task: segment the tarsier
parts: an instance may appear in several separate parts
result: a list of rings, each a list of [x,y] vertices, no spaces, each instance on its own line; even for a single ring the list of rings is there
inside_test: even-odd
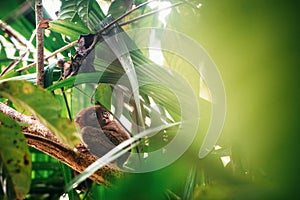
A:
[[[82,141],[85,147],[94,155],[100,158],[115,147],[124,141],[130,138],[130,134],[126,131],[118,121],[114,120],[112,115],[105,108],[101,106],[94,106],[82,109],[76,116],[75,121],[80,127],[80,132]],[[129,156],[130,152],[128,152],[123,155],[116,160],[117,164],[120,168],[126,162]]]

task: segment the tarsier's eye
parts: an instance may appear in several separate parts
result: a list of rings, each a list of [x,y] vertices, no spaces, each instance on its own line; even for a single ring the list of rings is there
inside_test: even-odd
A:
[[[109,116],[109,112],[105,111],[102,112],[104,113],[102,113],[104,118],[108,118]]]

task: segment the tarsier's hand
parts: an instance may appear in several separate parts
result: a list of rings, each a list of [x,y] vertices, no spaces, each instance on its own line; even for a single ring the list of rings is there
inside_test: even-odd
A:
[[[93,106],[84,109],[79,112],[76,116],[75,121],[80,127],[80,132],[82,141],[87,149],[93,154],[98,157],[102,157],[104,155],[109,151],[122,142],[130,138],[130,134],[116,121],[112,119],[112,115],[104,108],[100,106]],[[118,164],[122,166],[129,156],[129,152],[122,156],[117,160]]]

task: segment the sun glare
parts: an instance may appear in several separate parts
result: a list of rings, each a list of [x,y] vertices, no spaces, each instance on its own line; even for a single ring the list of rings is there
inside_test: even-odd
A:
[[[154,1],[148,4],[148,6],[152,9],[162,9],[168,7],[172,5],[169,1]],[[164,27],[166,27],[166,17],[170,14],[171,10],[171,8],[164,10],[160,12],[159,13],[159,17],[158,17],[161,22],[163,23]]]

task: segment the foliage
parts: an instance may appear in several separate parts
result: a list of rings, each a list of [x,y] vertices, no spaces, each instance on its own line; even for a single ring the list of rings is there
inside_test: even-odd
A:
[[[298,137],[294,128],[298,126],[298,120],[293,120],[290,116],[298,116],[297,111],[299,99],[295,81],[292,87],[287,87],[286,82],[291,81],[289,70],[281,70],[293,61],[279,62],[275,60],[283,55],[293,59],[289,44],[297,46],[286,30],[290,29],[288,24],[297,21],[292,11],[297,10],[297,5],[293,8],[281,2],[271,3],[256,1],[250,3],[233,1],[226,2],[215,1],[203,2],[203,7],[199,11],[200,1],[185,1],[184,5],[173,9],[166,18],[166,28],[183,33],[202,43],[215,59],[224,78],[228,99],[228,115],[222,137],[214,149],[206,158],[199,160],[197,156],[210,120],[211,102],[209,91],[202,79],[190,63],[180,57],[169,52],[163,51],[165,68],[156,64],[150,59],[149,51],[137,46],[138,41],[150,41],[150,36],[140,35],[130,32],[133,28],[164,27],[159,14],[146,17],[125,26],[112,26],[113,30],[125,37],[109,41],[110,35],[104,34],[94,50],[98,53],[92,62],[98,73],[82,73],[60,81],[61,70],[56,64],[58,59],[62,57],[68,61],[75,52],[74,47],[60,53],[45,62],[45,89],[34,86],[36,80],[35,67],[19,72],[15,71],[34,62],[35,42],[28,44],[29,39],[34,33],[35,25],[33,1],[15,1],[2,7],[0,37],[0,73],[29,46],[29,51],[15,69],[0,78],[0,100],[23,113],[32,114],[51,130],[66,144],[73,145],[77,143],[75,125],[70,121],[80,109],[98,102],[113,112],[117,118],[122,118],[123,122],[133,135],[138,135],[144,129],[150,131],[160,126],[164,129],[154,136],[145,137],[139,144],[146,153],[160,149],[170,143],[182,127],[172,125],[182,123],[181,102],[172,89],[180,90],[179,85],[189,85],[197,98],[196,102],[192,102],[189,95],[182,94],[192,113],[199,108],[202,117],[191,120],[191,124],[201,123],[199,129],[190,147],[175,163],[159,170],[142,174],[126,173],[109,189],[87,181],[83,187],[68,191],[69,199],[271,199],[282,199],[292,197],[297,192],[298,164],[290,164],[296,157]],[[33,149],[29,151],[20,129],[23,125],[0,113],[0,127],[1,183],[0,198],[21,198],[34,199],[58,199],[64,192],[63,188],[71,183],[79,183],[80,176],[75,179],[71,169],[48,156]],[[49,27],[45,32],[45,47],[47,55],[76,40],[83,34],[96,33],[113,20],[107,16],[112,15],[115,19],[130,10],[132,5],[138,6],[147,1],[106,1],[102,4],[95,0],[61,0],[62,5],[57,20],[49,21]],[[154,39],[163,48],[182,49],[179,38],[161,38],[159,34]],[[120,23],[154,10],[159,7],[144,6],[118,22]],[[98,55],[113,56],[114,60],[104,59]],[[298,66],[292,68],[295,78],[299,71]],[[114,54],[127,52],[121,59]],[[117,81],[126,74],[123,85]],[[135,160],[128,161],[128,166],[135,166]],[[289,20],[276,16],[282,12]],[[92,166],[85,176],[98,168]],[[273,16],[276,20],[273,24],[268,23]],[[282,104],[291,106],[293,108],[281,108]],[[13,29],[15,34],[7,31],[7,27]],[[281,32],[281,36],[276,36],[275,32]],[[138,90],[134,90],[138,85],[142,85]],[[6,188],[2,180],[7,180]],[[278,91],[285,91],[283,96]],[[45,19],[49,17],[45,11]],[[104,5],[110,5],[105,10]],[[167,2],[178,3],[174,0]],[[147,123],[150,118],[151,124]]]
[[[65,143],[70,144],[74,144],[73,125],[67,125],[66,121],[62,120],[61,114],[66,112],[57,107],[58,103],[57,98],[62,99],[60,92],[60,88],[71,88],[70,92],[66,91],[70,98],[75,98],[72,93],[75,84],[80,87],[80,81],[85,84],[90,82],[86,80],[94,80],[87,74],[80,74],[76,77],[74,77],[52,84],[58,80],[58,76],[56,74],[60,72],[55,68],[55,65],[48,65],[45,71],[45,84],[49,91],[55,92],[56,100],[50,93],[38,88],[27,82],[14,81],[17,80],[25,80],[35,82],[35,75],[34,70],[30,69],[24,74],[14,74],[10,72],[8,75],[2,77],[1,92],[2,96],[9,99],[13,102],[15,107],[25,109],[34,115],[49,128]],[[72,41],[78,38],[79,35],[100,30],[99,24],[104,18],[103,12],[99,12],[100,7],[93,1],[78,1],[74,2],[66,1],[62,1],[62,5],[59,17],[61,19],[49,22],[51,34],[55,32],[61,34],[65,42]],[[133,60],[125,58],[118,64],[109,68],[106,76],[102,76],[102,78],[97,84],[101,83],[95,93],[95,99],[100,102],[108,108],[113,104],[109,96],[104,99],[105,95],[113,95],[109,93],[110,88],[108,84],[115,84],[122,75],[123,71],[120,67],[123,67],[125,72],[129,69],[129,79],[133,88],[137,88],[137,76],[138,74],[139,83],[143,83],[143,77],[149,76],[150,80],[160,80],[159,76],[167,78],[170,74],[166,74],[164,70],[161,69],[145,57],[144,58],[141,52],[136,51],[131,55]],[[150,85],[141,88],[142,96],[146,99],[142,100],[149,103],[142,104],[145,108],[150,106],[149,98],[149,94],[152,93],[152,98],[158,103],[165,104],[165,107],[174,118],[179,121],[178,108],[174,95],[165,88]],[[150,63],[155,67],[157,72],[153,69],[154,75],[148,74],[149,69],[145,67],[139,68],[136,76],[134,66]],[[64,103],[71,104],[73,116],[80,107],[77,107],[73,99]],[[138,90],[134,92],[136,106],[140,106]],[[143,123],[141,111],[131,118],[140,117],[140,123]],[[158,111],[150,110],[145,114],[149,117]],[[122,105],[122,99],[114,99],[116,105]],[[114,41],[112,51],[118,50],[118,44]],[[155,140],[151,139],[154,143],[161,143],[159,138]],[[123,52],[127,44],[123,43],[123,48],[119,50]],[[81,101],[82,97],[75,97],[76,101]],[[125,114],[129,121],[132,116]],[[157,120],[160,120],[159,113],[157,113]],[[72,134],[70,136],[66,135],[67,131]],[[111,76],[110,69],[115,75]],[[123,90],[122,96],[127,95]],[[165,91],[163,96],[158,94]],[[65,128],[70,127],[70,132]],[[84,103],[81,107],[89,104]],[[171,76],[168,81],[172,81]],[[163,127],[168,128],[167,124]],[[120,107],[121,111],[124,108]],[[105,91],[109,92],[104,94]],[[70,192],[69,194],[74,197]]]
[[[99,24],[105,17],[105,16],[101,9],[96,1],[92,0],[83,0],[69,1],[65,1],[63,0],[62,3],[61,10],[59,14],[59,18],[63,20],[74,22],[85,25],[85,26],[90,28],[90,31],[94,31],[95,24]]]

